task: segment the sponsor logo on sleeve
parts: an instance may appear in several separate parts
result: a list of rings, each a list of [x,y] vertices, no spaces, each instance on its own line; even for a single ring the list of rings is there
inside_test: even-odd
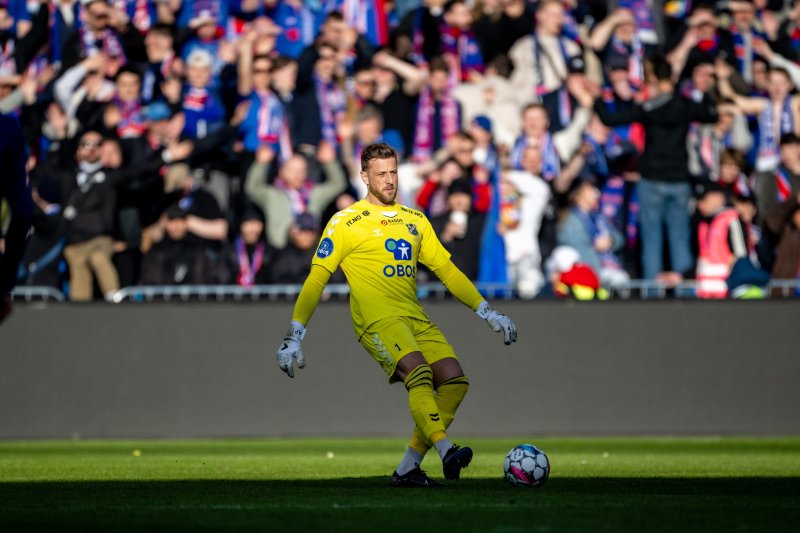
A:
[[[333,251],[334,247],[333,241],[330,238],[326,237],[320,242],[316,254],[316,256],[322,259],[329,257]]]

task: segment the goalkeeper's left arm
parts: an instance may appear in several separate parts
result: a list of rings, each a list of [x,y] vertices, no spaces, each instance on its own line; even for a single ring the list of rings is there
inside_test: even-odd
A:
[[[305,335],[307,326],[320,300],[323,291],[331,275],[327,269],[318,265],[312,265],[311,270],[297,298],[289,328],[277,351],[277,358],[279,366],[289,377],[294,378],[293,364],[296,360],[298,368],[304,368],[306,363],[302,351],[301,342]]]
[[[509,345],[517,340],[517,330],[515,325],[509,317],[493,309],[478,291],[470,280],[449,260],[444,265],[434,270],[434,274],[438,277],[449,291],[460,301],[474,310],[479,317],[485,320],[494,331],[504,333],[504,344]]]

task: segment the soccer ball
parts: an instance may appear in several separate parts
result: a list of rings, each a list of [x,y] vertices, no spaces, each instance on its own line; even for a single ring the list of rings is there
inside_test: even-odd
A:
[[[512,485],[523,487],[538,487],[544,484],[549,477],[550,465],[548,458],[542,451],[532,444],[521,444],[510,450],[504,461],[504,471],[505,477]]]

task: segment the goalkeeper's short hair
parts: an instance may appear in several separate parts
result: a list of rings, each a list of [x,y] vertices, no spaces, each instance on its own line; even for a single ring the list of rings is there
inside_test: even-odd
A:
[[[365,172],[367,171],[370,161],[378,159],[392,159],[398,160],[397,152],[393,147],[386,143],[375,143],[369,145],[362,151],[361,158],[361,170]]]

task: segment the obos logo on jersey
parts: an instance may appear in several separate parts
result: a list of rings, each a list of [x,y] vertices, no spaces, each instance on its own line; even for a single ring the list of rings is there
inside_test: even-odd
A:
[[[390,239],[385,240],[385,249],[392,254],[395,261],[412,261],[413,257],[412,252],[412,245],[404,239]],[[390,264],[383,267],[383,274],[387,277],[399,277],[416,278],[416,266],[409,264],[399,263],[395,265]]]
[[[330,238],[326,237],[320,243],[317,250],[316,254],[318,258],[324,259],[328,257],[333,252],[334,246],[333,242]]]

